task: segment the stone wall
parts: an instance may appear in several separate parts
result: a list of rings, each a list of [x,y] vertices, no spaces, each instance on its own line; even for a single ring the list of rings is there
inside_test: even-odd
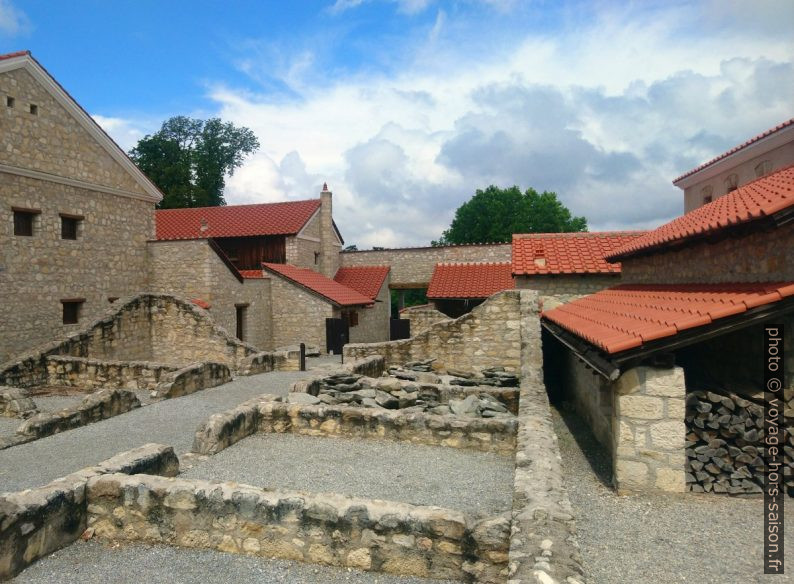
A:
[[[36,414],[38,410],[33,400],[20,390],[15,388],[0,386],[0,417],[22,418],[26,418]]]
[[[30,418],[17,429],[16,433],[28,439],[34,440],[83,426],[127,412],[137,408],[141,405],[138,398],[132,391],[121,389],[105,389],[88,395],[77,405],[55,412],[40,413]]]
[[[548,310],[559,304],[571,301],[585,295],[591,294],[621,283],[620,274],[605,275],[601,274],[590,274],[584,275],[570,274],[550,275],[516,276],[515,281],[516,288],[537,290],[541,298],[542,310]]]
[[[445,314],[439,311],[431,304],[403,308],[400,312],[399,318],[410,320],[410,335],[414,336],[426,330],[432,325],[438,322],[450,319]]]
[[[148,246],[149,290],[156,293],[172,294],[187,299],[202,299],[211,305],[209,311],[217,324],[232,335],[236,335],[237,328],[236,305],[245,305],[244,340],[261,349],[272,349],[270,279],[245,279],[241,283],[206,240],[190,240],[185,241],[149,241]]]
[[[255,348],[232,337],[223,329],[217,326],[204,310],[184,300],[168,295],[145,294],[116,302],[106,316],[61,341],[50,344],[5,365],[0,372],[0,383],[13,386],[30,387],[47,383],[47,357],[62,355],[104,360],[156,361],[160,363],[183,366],[199,361],[213,361],[223,363],[233,369],[247,356],[258,353]]]
[[[376,501],[333,494],[312,494],[290,491],[266,490],[234,483],[214,483],[198,480],[169,479],[153,476],[106,475],[90,479],[86,489],[89,510],[88,523],[98,538],[108,541],[139,541],[254,555],[406,575],[471,581],[476,573],[478,582],[489,583],[503,582],[500,572],[505,568],[508,529],[506,520],[498,518],[475,523],[460,512],[436,507],[420,507],[403,503]]]
[[[563,361],[559,369],[560,377],[559,381],[565,393],[565,398],[572,402],[577,412],[586,422],[598,441],[610,454],[614,449],[613,436],[613,388],[604,378],[588,367],[573,353],[560,345]]]
[[[409,339],[382,343],[362,344],[347,344],[344,349],[345,359],[357,359],[372,355],[382,355],[386,360],[387,366],[398,365],[408,362],[436,358],[433,367],[439,369],[479,370],[495,366],[502,366],[513,373],[520,369],[520,325],[521,311],[519,291],[511,290],[495,294],[471,312],[456,319],[443,321],[435,324],[425,331]]]
[[[47,378],[41,385],[49,385],[73,387],[89,392],[98,388],[108,389],[115,388],[154,390],[157,386],[168,374],[177,370],[176,366],[148,361],[110,361],[77,357],[55,355],[46,357]]]
[[[679,249],[656,253],[646,256],[629,257],[622,262],[622,283],[703,283],[742,282],[781,282],[794,281],[794,224],[790,223],[770,231],[760,231],[743,236],[727,237],[715,243],[705,242],[693,242]]]
[[[391,285],[392,289],[407,288],[428,288],[436,262],[494,262],[511,260],[511,243],[505,244],[487,244],[389,249],[390,250],[347,251],[340,253],[341,266],[386,265],[391,266]]]
[[[323,352],[326,346],[325,319],[334,317],[334,307],[330,302],[278,276],[271,275],[270,280],[272,303],[272,316],[273,346],[279,347],[302,343],[317,346]]]
[[[685,491],[685,438],[686,434],[685,417],[685,401],[686,391],[683,368],[662,369],[641,366],[626,371],[614,382],[613,459],[614,482],[619,492],[656,490],[680,492]]]
[[[344,362],[343,368],[348,371],[355,374],[364,375],[370,377],[379,377],[385,372],[385,360],[379,356],[372,356],[366,358],[345,363]]]
[[[306,224],[298,236],[287,236],[285,241],[286,249],[286,263],[293,265],[310,269],[321,272],[321,222],[319,212]]]
[[[387,276],[383,283],[373,306],[369,307],[360,307],[356,309],[358,316],[358,324],[349,328],[350,343],[367,343],[388,341],[390,336],[390,326],[389,321],[391,308],[389,284],[389,277]]]
[[[231,374],[229,368],[225,364],[209,362],[193,363],[186,367],[168,374],[164,380],[155,389],[156,397],[164,399],[176,398],[206,389],[218,386],[231,381]]]
[[[290,433],[314,436],[341,436],[357,438],[382,438],[422,444],[472,449],[489,452],[512,453],[515,447],[516,423],[514,419],[497,418],[481,418],[463,419],[452,416],[439,416],[420,413],[405,414],[395,410],[368,409],[359,407],[292,404],[274,401],[275,396],[263,395],[225,412],[212,415],[197,429],[192,451],[199,454],[214,454],[244,438],[257,432],[270,433]]]
[[[0,581],[11,578],[38,559],[76,541],[87,527],[87,511],[86,484],[90,478],[105,473],[146,473],[150,475],[175,476],[179,471],[179,463],[172,448],[156,444],[148,444],[116,456],[96,466],[87,468],[52,482],[45,486],[14,493],[0,493]]]

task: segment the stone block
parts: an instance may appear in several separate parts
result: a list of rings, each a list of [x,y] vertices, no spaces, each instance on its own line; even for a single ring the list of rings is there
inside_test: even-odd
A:
[[[660,490],[671,492],[684,492],[686,489],[685,476],[685,472],[683,468],[679,469],[665,468],[658,468],[656,471],[656,476],[655,487]]]
[[[650,427],[651,446],[665,450],[683,450],[686,431],[685,421],[681,420],[667,421],[655,423]]]
[[[654,397],[637,395],[624,395],[617,398],[617,414],[620,418],[625,417],[649,420],[658,419],[662,419],[664,415],[664,403],[662,399],[658,397]]]
[[[643,489],[647,487],[649,479],[649,472],[648,465],[641,462],[629,460],[618,459],[615,468],[615,478],[619,489],[627,489],[631,490],[638,489]]]

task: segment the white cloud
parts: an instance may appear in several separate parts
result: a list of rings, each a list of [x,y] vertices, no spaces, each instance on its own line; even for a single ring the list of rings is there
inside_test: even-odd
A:
[[[110,135],[125,152],[134,147],[141,138],[157,129],[150,121],[136,120],[92,114],[92,118]]]
[[[0,0],[0,36],[16,37],[27,33],[30,29],[30,22],[26,14],[14,6],[10,0]]]

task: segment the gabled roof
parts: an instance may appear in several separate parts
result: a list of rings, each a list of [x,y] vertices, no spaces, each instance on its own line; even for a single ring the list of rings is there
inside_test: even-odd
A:
[[[426,296],[430,299],[449,298],[447,299],[486,298],[500,291],[515,288],[511,273],[511,265],[508,261],[497,263],[436,263]]]
[[[339,268],[334,278],[335,281],[347,287],[352,289],[373,300],[376,299],[387,276],[390,270],[390,266],[353,266]]]
[[[269,272],[284,278],[340,306],[357,306],[370,305],[374,303],[372,299],[315,271],[286,264],[263,263],[263,268]]]
[[[680,284],[668,285],[646,284],[622,284],[570,302],[542,313],[542,317],[556,324],[609,354],[613,354],[639,347],[648,342],[676,335],[685,330],[710,324],[719,319],[743,313],[753,308],[794,296],[794,283],[731,283],[725,284]]]
[[[124,191],[106,186],[106,190],[122,195],[149,200],[156,203],[162,200],[163,195],[157,187],[132,161],[118,145],[59,83],[32,55],[29,51],[20,51],[11,53],[0,55],[0,73],[24,68],[78,123],[123,169],[127,171],[144,191],[146,195]]]
[[[794,166],[775,172],[739,187],[738,189],[663,225],[631,241],[606,256],[611,260],[624,259],[632,255],[678,244],[699,237],[708,236],[727,229],[771,217],[794,206]]]
[[[321,203],[320,198],[300,201],[181,209],[164,209],[155,211],[156,235],[157,240],[175,240],[276,235],[296,235],[319,209]]]
[[[605,256],[645,234],[645,231],[616,231],[606,232],[545,233],[539,234],[514,234],[512,242],[512,275],[569,274],[603,274],[620,273],[621,267],[619,263],[611,263],[606,260]]]
[[[751,146],[775,135],[794,124],[794,117],[756,136],[733,148],[717,156],[712,159],[685,173],[673,180],[674,184],[713,165],[722,160],[740,152]]]

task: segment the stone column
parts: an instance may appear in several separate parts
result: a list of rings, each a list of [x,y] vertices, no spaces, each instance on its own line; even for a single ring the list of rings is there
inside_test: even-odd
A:
[[[334,277],[339,266],[339,249],[336,243],[333,223],[332,208],[332,193],[324,182],[323,189],[320,194],[321,203],[320,212],[320,272],[324,275],[330,278]]]
[[[656,490],[678,492],[685,491],[685,402],[686,392],[683,369],[676,367],[665,369],[641,366],[623,373],[613,386],[614,399],[612,431],[613,435],[613,460],[614,482],[619,492]]]

